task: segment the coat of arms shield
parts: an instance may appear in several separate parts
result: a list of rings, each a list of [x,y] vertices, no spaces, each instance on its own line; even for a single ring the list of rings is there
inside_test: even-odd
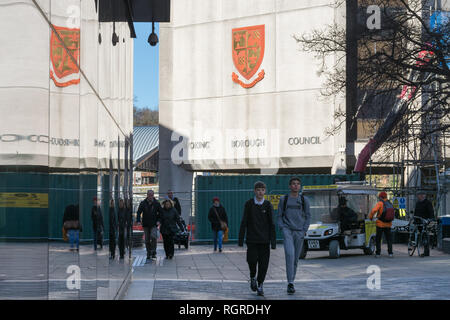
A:
[[[234,65],[238,71],[245,79],[250,80],[258,70],[263,60],[265,45],[265,25],[259,25],[255,26],[252,26],[232,29],[232,53]],[[254,81],[248,84],[243,83],[233,71],[232,77],[234,82],[238,83],[245,88],[253,87],[254,85],[264,77],[264,70],[262,70]]]
[[[50,42],[50,57],[51,61],[50,72],[50,77],[58,87],[65,87],[71,85],[80,83],[79,71],[78,64],[79,66],[80,48],[80,29],[71,29],[57,26],[53,26],[59,36],[59,38],[52,29],[52,32]]]

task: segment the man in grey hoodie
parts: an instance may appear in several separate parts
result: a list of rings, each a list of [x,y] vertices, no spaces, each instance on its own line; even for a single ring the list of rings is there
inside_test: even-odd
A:
[[[288,285],[287,290],[288,294],[292,294],[295,293],[294,282],[297,270],[297,266],[304,241],[304,237],[310,225],[310,207],[309,200],[300,194],[301,184],[301,180],[297,177],[292,177],[289,182],[290,193],[283,197],[281,197],[278,208],[278,225],[283,234],[286,265],[286,269]]]

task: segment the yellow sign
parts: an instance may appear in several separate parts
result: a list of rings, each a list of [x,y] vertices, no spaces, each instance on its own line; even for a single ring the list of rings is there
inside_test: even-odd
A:
[[[305,186],[304,185],[303,190],[307,190],[322,189],[337,189],[337,185],[313,185],[309,186]]]
[[[395,209],[399,209],[399,201],[396,197],[393,202],[393,206]]]
[[[48,208],[48,193],[26,193],[18,192],[16,193],[0,193],[0,207],[25,208]]]
[[[275,211],[276,209],[277,211],[280,200],[280,199],[283,195],[265,195],[264,198],[270,202],[271,202],[272,205]]]

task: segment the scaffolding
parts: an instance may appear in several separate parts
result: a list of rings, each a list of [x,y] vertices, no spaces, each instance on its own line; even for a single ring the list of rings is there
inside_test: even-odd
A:
[[[410,213],[413,209],[416,201],[415,196],[419,190],[424,191],[432,202],[435,209],[436,215],[447,215],[446,199],[449,190],[450,173],[448,153],[450,149],[450,132],[446,128],[447,123],[440,123],[441,131],[436,131],[429,135],[424,137],[420,135],[426,125],[429,131],[430,124],[425,125],[421,124],[407,125],[405,134],[400,136],[398,143],[397,148],[392,151],[392,161],[369,161],[369,174],[367,179],[370,185],[374,185],[374,181],[372,172],[374,167],[392,167],[392,182],[390,187],[384,187],[383,190],[390,192],[393,197],[405,197],[407,200],[407,208]]]

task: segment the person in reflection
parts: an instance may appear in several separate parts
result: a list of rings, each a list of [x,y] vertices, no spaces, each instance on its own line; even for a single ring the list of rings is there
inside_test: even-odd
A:
[[[91,217],[93,226],[94,244],[94,250],[97,250],[97,244],[100,244],[100,249],[103,249],[103,232],[104,230],[103,217],[99,203],[97,197],[93,197],[93,206],[91,210]]]
[[[177,232],[185,228],[181,222],[180,217],[177,210],[174,208],[173,203],[170,199],[165,199],[162,204],[163,206],[160,218],[160,231],[162,235],[164,244],[164,248],[166,255],[166,259],[172,259],[174,255],[174,237]]]
[[[116,219],[114,201],[113,199],[110,200],[109,215],[109,219],[110,223],[109,228],[109,242],[110,258],[113,259],[115,258],[116,240],[117,221]]]
[[[70,251],[74,250],[79,251],[79,233],[83,231],[79,220],[79,205],[70,205],[65,208],[63,219],[63,226],[68,234],[70,245]],[[76,245],[76,248],[73,246]]]
[[[147,198],[142,201],[139,206],[137,213],[137,223],[140,224],[141,222],[141,214],[142,216],[142,226],[144,230],[145,237],[145,241],[147,253],[147,259],[156,259],[157,239],[157,222],[159,221],[159,217],[162,210],[160,203],[155,199],[153,190],[147,190]]]
[[[119,233],[118,242],[120,257],[120,259],[124,259],[125,249],[125,232],[127,224],[127,210],[125,207],[125,203],[123,199],[119,199],[118,220],[118,235]]]
[[[125,202],[127,203],[126,210],[126,237],[125,235],[126,243],[126,247],[127,247],[130,254],[131,254],[131,249],[132,245],[131,240],[132,242],[132,235],[133,215],[133,206],[132,199],[129,199]]]

